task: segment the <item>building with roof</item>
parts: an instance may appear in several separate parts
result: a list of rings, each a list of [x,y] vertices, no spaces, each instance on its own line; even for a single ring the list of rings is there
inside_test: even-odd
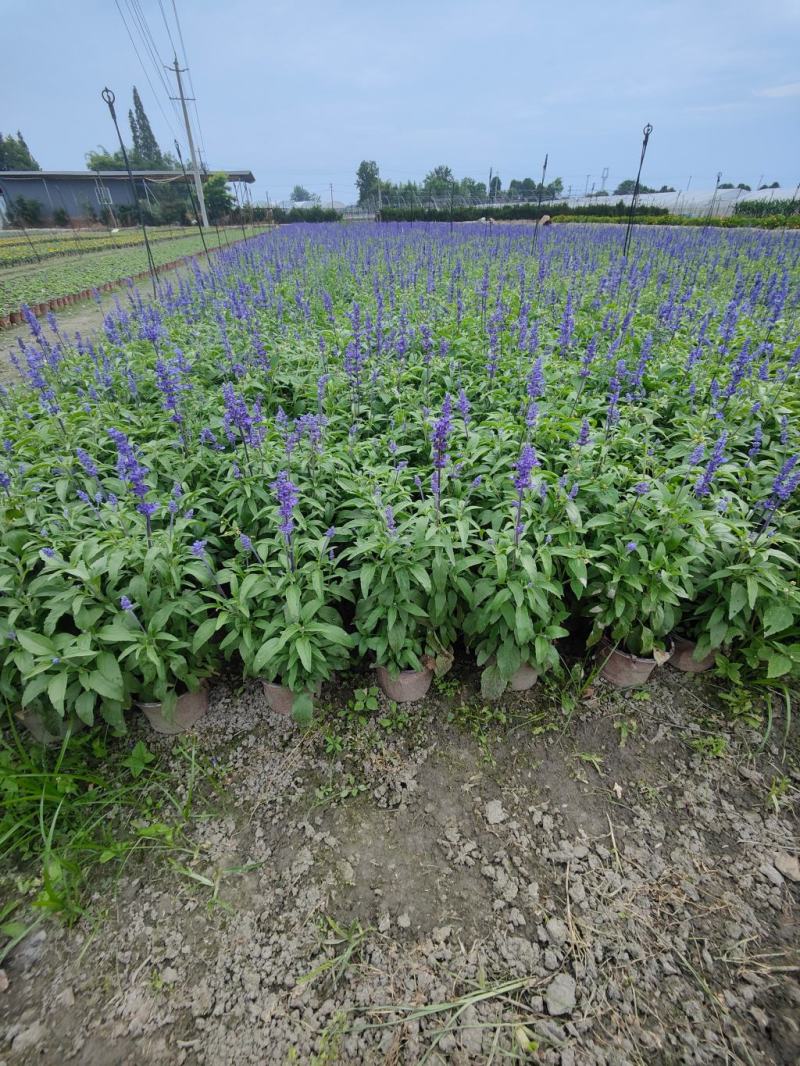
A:
[[[135,206],[127,171],[0,171],[0,225],[5,221],[18,199],[39,203],[42,221],[51,221],[56,212],[64,212],[70,221],[85,222],[98,219],[110,209]],[[157,204],[159,190],[172,185],[186,183],[183,171],[135,170],[133,175],[138,199]],[[230,183],[248,185],[255,182],[255,176],[248,170],[223,170],[212,173],[224,173]],[[193,177],[190,172],[187,176],[190,183]]]

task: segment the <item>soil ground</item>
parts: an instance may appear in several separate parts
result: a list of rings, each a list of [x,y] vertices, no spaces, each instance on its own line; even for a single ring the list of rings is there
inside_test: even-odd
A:
[[[196,824],[197,854],[187,867],[207,885],[166,865],[127,865],[114,890],[98,883],[96,907],[70,929],[50,922],[6,960],[8,989],[0,995],[0,1059],[9,1066],[32,1063],[133,1064],[453,1064],[547,1063],[561,1066],[698,1063],[787,1064],[800,1061],[800,996],[797,921],[798,879],[797,764],[776,722],[766,745],[748,726],[722,717],[717,683],[666,669],[644,692],[624,694],[599,683],[567,720],[559,700],[535,689],[486,708],[469,671],[443,680],[424,701],[398,709],[385,703],[363,723],[347,705],[352,690],[323,690],[318,728],[305,734],[268,710],[258,686],[214,685],[209,713],[195,732],[196,744],[225,781],[221,796]],[[137,726],[127,745],[141,737],[169,758],[186,738],[158,738]]]

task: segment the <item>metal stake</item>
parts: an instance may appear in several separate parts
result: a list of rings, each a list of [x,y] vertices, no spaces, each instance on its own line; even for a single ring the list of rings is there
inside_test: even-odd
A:
[[[120,132],[114,107],[115,95],[107,86],[101,93],[102,98],[107,105],[116,130],[121,150],[128,174],[132,194],[143,235],[153,288],[154,298],[158,297],[156,278],[156,269],[137,193],[133,176],[124,142]]]
[[[627,257],[630,245],[635,207],[639,191],[641,173],[649,139],[653,129],[652,125],[648,123],[643,127],[643,139],[639,166],[633,192],[622,252],[623,256]]]

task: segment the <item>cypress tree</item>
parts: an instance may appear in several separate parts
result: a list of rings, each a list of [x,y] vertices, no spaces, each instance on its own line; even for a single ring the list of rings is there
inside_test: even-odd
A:
[[[129,109],[128,115],[132,138],[132,154],[135,158],[137,166],[139,162],[142,154],[141,147],[141,139],[137,123],[133,111]]]
[[[146,168],[159,169],[164,167],[164,161],[162,153],[154,135],[136,86],[133,90],[134,117],[131,127],[134,134],[134,146],[136,150],[136,133],[138,133],[138,150],[141,157],[141,166]]]

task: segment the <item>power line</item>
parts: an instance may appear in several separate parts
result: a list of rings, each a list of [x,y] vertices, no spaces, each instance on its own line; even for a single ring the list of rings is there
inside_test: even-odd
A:
[[[176,5],[176,0],[171,0],[173,12],[183,55],[183,61],[187,71],[190,90],[193,100],[193,105],[202,155],[207,160],[207,151],[197,105],[197,94],[194,87],[191,70],[188,60],[188,56],[182,32],[182,29]]]
[[[163,5],[162,0],[158,0],[158,2],[162,17],[173,54],[175,54],[176,50]]]
[[[125,0],[139,32],[141,38],[163,88],[165,96],[172,102],[173,111],[179,122],[180,117],[175,103],[171,101],[170,88],[163,74],[164,65],[148,23],[140,4],[139,0]]]
[[[142,59],[127,21],[120,5],[119,0],[115,0],[115,4],[122,20],[134,51],[141,67],[154,98],[164,119],[174,136],[175,130],[161,103],[159,96],[154,87],[147,69]]]

